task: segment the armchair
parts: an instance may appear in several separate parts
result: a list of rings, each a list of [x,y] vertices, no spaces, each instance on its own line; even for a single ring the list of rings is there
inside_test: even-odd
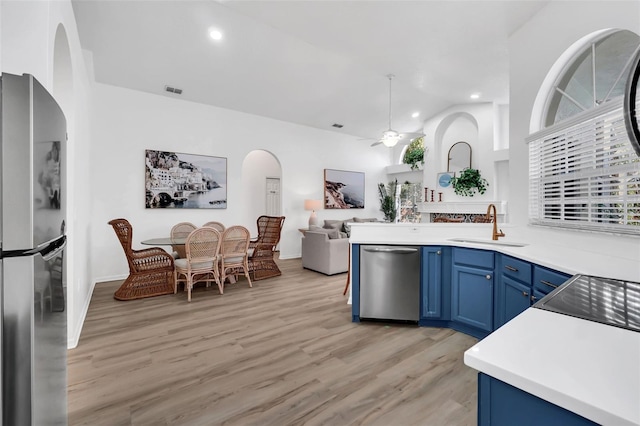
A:
[[[248,261],[250,275],[254,281],[274,277],[282,274],[274,259],[274,254],[277,245],[280,239],[281,233],[285,218],[284,216],[274,217],[276,216],[260,216],[257,221],[258,237],[250,242],[249,247],[250,254]]]
[[[125,253],[129,266],[130,274],[113,296],[118,300],[130,300],[174,293],[174,258],[161,248],[157,247],[139,250],[132,250],[132,225],[125,219],[115,219],[108,222],[113,228]]]

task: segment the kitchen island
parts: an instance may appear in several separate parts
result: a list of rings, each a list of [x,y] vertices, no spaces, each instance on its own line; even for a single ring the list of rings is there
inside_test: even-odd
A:
[[[529,308],[489,334],[465,353],[465,363],[480,372],[479,405],[479,424],[500,424],[491,420],[491,408],[501,403],[487,399],[487,380],[494,380],[554,407],[560,407],[576,414],[577,424],[593,424],[585,419],[604,425],[640,425],[640,333],[633,331],[533,308]],[[496,243],[491,240],[492,224],[353,224],[350,243],[355,246],[362,244],[419,245],[426,247],[460,247],[490,251],[562,272],[568,275],[585,274],[622,280],[640,282],[640,242],[637,238],[616,236],[604,237],[588,233],[552,230],[536,227],[517,227],[501,226],[506,235]],[[519,414],[527,416],[535,423],[537,413],[522,409]],[[352,271],[357,277],[357,266],[353,264]]]

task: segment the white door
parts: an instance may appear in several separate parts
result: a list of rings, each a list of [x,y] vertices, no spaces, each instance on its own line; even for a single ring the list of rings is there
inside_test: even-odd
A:
[[[266,214],[269,216],[281,216],[280,204],[281,206],[280,193],[280,178],[275,178],[268,177],[266,180]]]

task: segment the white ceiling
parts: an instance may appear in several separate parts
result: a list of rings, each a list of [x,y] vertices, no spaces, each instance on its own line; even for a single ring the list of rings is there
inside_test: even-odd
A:
[[[334,1],[212,1],[153,1],[73,0],[82,48],[93,52],[95,79],[99,82],[226,108],[333,131],[361,137],[378,138],[388,127],[389,86],[386,74],[395,74],[392,93],[392,127],[399,132],[421,131],[424,120],[452,105],[474,102],[508,103],[508,37],[543,7],[548,1],[525,0],[521,1]],[[215,42],[207,36],[211,26],[224,32],[223,41]],[[164,92],[165,84],[182,89],[182,96]],[[479,100],[471,102],[469,95],[475,92],[482,93]],[[330,126],[334,123],[344,124],[340,131]],[[420,118],[410,118],[414,111],[420,111]]]

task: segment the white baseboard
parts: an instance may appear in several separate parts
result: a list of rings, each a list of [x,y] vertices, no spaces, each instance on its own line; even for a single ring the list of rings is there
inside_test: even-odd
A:
[[[128,274],[118,275],[103,277],[93,280],[91,287],[83,304],[79,321],[73,328],[73,332],[68,335],[67,344],[67,349],[73,349],[78,345],[84,323],[95,287],[96,283],[109,281],[122,280],[127,278]]]

